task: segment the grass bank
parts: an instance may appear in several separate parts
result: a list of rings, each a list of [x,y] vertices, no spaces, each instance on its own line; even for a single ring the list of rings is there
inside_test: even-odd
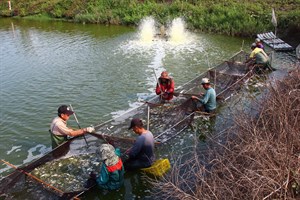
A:
[[[232,35],[237,35],[250,36],[260,32],[272,30],[274,29],[271,23],[271,7],[275,8],[278,20],[278,29],[283,32],[291,27],[300,30],[300,0],[238,0],[188,0],[184,1],[176,0],[91,0],[89,1],[82,0],[11,0],[12,11],[8,11],[8,5],[7,1],[0,1],[0,16],[18,16],[22,17],[29,16],[36,16],[37,19],[41,16],[70,20],[75,22],[88,23],[134,25],[138,24],[141,19],[147,16],[152,16],[159,22],[164,24],[178,17],[183,17],[187,23],[188,28],[206,32],[211,32]]]

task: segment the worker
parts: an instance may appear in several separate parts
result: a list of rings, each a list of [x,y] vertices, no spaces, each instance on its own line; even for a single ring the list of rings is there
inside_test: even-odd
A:
[[[173,79],[170,77],[169,76],[167,71],[163,71],[161,74],[161,75],[158,80],[158,82],[156,86],[156,93],[157,95],[161,95],[161,99],[164,100],[171,100],[173,97],[175,84]]]
[[[200,108],[199,107],[198,102],[202,105],[204,106],[204,112],[211,113],[215,111],[216,107],[216,94],[215,90],[211,87],[210,80],[207,78],[203,78],[201,82],[202,86],[206,91],[204,95],[204,93],[199,94],[204,97],[200,98],[197,98],[199,97],[193,96],[191,97],[193,101],[196,101],[196,109]]]
[[[115,190],[120,188],[124,183],[124,167],[121,158],[119,157],[121,153],[120,154],[120,149],[116,149],[110,144],[102,144],[99,149],[98,154],[102,163],[100,174],[96,179],[97,184],[100,188],[110,190]]]
[[[265,53],[263,49],[257,47],[256,44],[257,43],[252,43],[251,48],[252,52],[251,52],[249,57],[245,62],[249,70],[255,69],[257,71],[261,71],[261,69],[265,69],[264,70],[268,68],[272,70],[269,60],[269,56]]]
[[[52,149],[56,148],[58,146],[64,142],[68,140],[67,136],[79,136],[87,133],[91,133],[95,131],[94,127],[89,127],[77,130],[74,130],[68,127],[67,126],[67,122],[69,118],[74,112],[66,105],[61,105],[58,109],[58,116],[54,118],[50,126],[50,130],[49,131],[51,135],[52,145]]]
[[[153,134],[149,131],[145,129],[144,129],[142,120],[138,118],[133,118],[131,122],[129,129],[132,129],[138,136],[135,142],[131,148],[125,152],[124,164],[125,170],[133,170],[142,168],[146,168],[151,166],[155,158],[154,157],[154,139]]]

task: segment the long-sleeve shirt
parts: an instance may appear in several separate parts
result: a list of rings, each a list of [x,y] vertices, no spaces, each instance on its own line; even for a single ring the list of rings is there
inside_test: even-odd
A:
[[[216,109],[216,93],[214,89],[212,88],[208,88],[206,91],[206,92],[203,98],[199,100],[204,106],[206,111],[211,111],[215,109]]]
[[[165,93],[161,97],[165,100],[170,100],[174,97],[173,96],[175,85],[174,80],[172,78],[163,80],[162,78],[159,78],[159,86],[157,83],[156,88],[156,93],[157,95],[161,94],[161,92]]]
[[[154,139],[153,134],[149,131],[148,131],[144,133],[140,135],[139,135],[133,146],[128,154],[130,159],[138,159],[145,162],[150,164],[151,165],[154,160]]]

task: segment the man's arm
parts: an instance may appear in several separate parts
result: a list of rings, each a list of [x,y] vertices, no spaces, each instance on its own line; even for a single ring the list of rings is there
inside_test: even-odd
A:
[[[157,82],[156,89],[156,93],[157,95],[161,94],[161,88],[158,84]]]
[[[93,132],[94,130],[94,129],[90,127],[76,130],[74,130],[68,127],[64,124],[61,122],[57,122],[57,125],[56,125],[59,130],[60,133],[65,135],[74,136],[72,137],[77,136],[78,136],[88,132]]]
[[[130,158],[135,158],[141,150],[142,147],[145,139],[143,136],[139,136],[133,145],[133,146],[130,150],[129,154],[128,154]]]
[[[208,102],[210,94],[210,92],[211,91],[207,90],[204,97],[203,98],[199,100],[202,104],[206,104]]]
[[[247,63],[254,59],[256,51],[254,50],[250,53],[249,58],[244,62]]]
[[[170,87],[167,92],[170,93],[174,93],[175,83],[173,79],[171,79]]]

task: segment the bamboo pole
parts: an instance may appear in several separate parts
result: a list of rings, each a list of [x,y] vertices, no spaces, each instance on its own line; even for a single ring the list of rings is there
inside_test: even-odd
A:
[[[147,106],[148,111],[147,109],[148,112],[147,113],[147,129],[149,132],[150,122],[150,107],[148,103]]]
[[[71,104],[69,105],[72,111],[73,111],[73,115],[75,119],[79,129],[81,129],[81,127],[77,118],[75,111],[74,112],[73,108]],[[84,134],[82,135],[85,141],[87,148],[89,147],[88,143]]]
[[[11,5],[11,1],[10,0],[8,2],[8,6],[10,12],[12,10]]]

